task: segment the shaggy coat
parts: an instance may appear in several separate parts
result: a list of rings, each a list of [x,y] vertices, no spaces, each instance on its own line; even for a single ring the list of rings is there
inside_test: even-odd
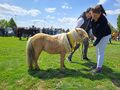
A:
[[[78,42],[82,42],[86,40],[88,40],[88,34],[81,28],[78,28],[74,29],[67,33],[64,33],[56,35],[50,35],[41,33],[37,34],[30,38],[29,39],[27,43],[26,50],[26,54],[27,58],[28,66],[30,70],[33,69],[39,69],[39,67],[37,61],[42,51],[44,51],[51,54],[60,54],[60,69],[63,70],[65,66],[64,64],[65,56],[67,52],[71,52],[72,51],[72,47],[70,45],[71,42],[69,40],[67,36],[69,34],[73,40],[73,42],[71,43],[76,44]],[[33,66],[34,64],[34,68]]]

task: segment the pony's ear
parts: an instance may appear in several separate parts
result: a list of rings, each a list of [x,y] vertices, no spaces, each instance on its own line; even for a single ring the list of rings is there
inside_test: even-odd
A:
[[[76,31],[78,32],[77,28]]]
[[[76,31],[79,32],[79,29],[75,28]]]

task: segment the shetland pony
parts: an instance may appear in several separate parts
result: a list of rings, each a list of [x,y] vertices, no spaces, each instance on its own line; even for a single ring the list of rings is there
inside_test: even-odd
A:
[[[51,54],[60,54],[60,70],[64,70],[65,66],[64,64],[65,56],[67,52],[71,52],[73,50],[71,49],[75,47],[74,46],[77,42],[81,42],[85,40],[88,40],[88,34],[81,28],[78,28],[74,29],[67,33],[64,33],[56,35],[51,35],[40,33],[39,33],[35,35],[30,38],[29,39],[26,46],[26,53],[28,65],[29,70],[34,70],[32,69],[39,70],[39,67],[37,62],[40,55],[42,51],[44,51]]]

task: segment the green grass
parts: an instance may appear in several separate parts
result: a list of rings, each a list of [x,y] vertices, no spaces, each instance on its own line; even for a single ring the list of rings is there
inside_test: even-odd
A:
[[[18,38],[10,37],[0,37],[0,90],[31,90],[29,89],[38,90],[120,90],[120,42],[115,42],[114,40],[113,44],[108,44],[107,48],[106,48],[104,65],[103,66],[103,70],[102,74],[100,74],[92,75],[89,71],[91,65],[96,65],[95,48],[93,47],[89,48],[89,50],[88,55],[91,60],[90,62],[86,61],[82,61],[80,58],[81,54],[81,51],[77,50],[73,57],[73,59],[74,63],[70,63],[66,60],[65,59],[65,64],[67,68],[64,72],[65,73],[60,73],[59,70],[59,55],[51,55],[44,52],[41,55],[39,59],[39,64],[41,67],[41,71],[38,71],[28,72],[25,58],[25,52],[26,40],[24,39],[23,41],[19,41]]]

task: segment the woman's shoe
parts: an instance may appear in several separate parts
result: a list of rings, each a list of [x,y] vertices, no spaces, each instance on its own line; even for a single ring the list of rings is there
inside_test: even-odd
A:
[[[70,62],[72,62],[71,58],[69,57],[66,59]]]
[[[90,68],[91,70],[96,69],[96,66],[91,66]]]
[[[102,72],[102,68],[100,67],[97,68],[91,71],[91,72],[94,76],[96,73],[101,73]]]
[[[86,57],[83,57],[83,60],[85,60],[89,61],[90,59]]]

